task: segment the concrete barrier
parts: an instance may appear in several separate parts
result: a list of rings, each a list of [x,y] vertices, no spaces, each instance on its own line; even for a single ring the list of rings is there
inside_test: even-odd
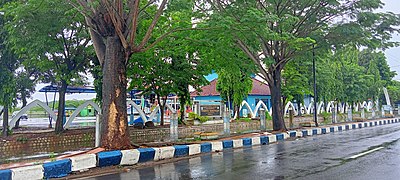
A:
[[[222,151],[223,149],[223,145],[221,141],[217,141],[215,142],[211,142],[212,144],[212,150],[213,152]]]
[[[363,128],[363,123],[359,123],[358,126],[358,128]]]
[[[243,138],[242,141],[243,146],[252,146],[252,139],[250,138]]]
[[[267,136],[260,136],[260,142],[262,145],[266,145],[269,144],[269,137]]]
[[[96,159],[96,155],[94,154],[85,154],[81,155],[68,158],[71,160],[72,167],[72,171],[81,171],[96,167],[97,160]]]
[[[188,156],[189,154],[189,147],[186,145],[177,145],[173,146],[175,149],[174,153],[174,157],[179,157]]]
[[[312,135],[317,135],[318,134],[317,129],[312,129]]]
[[[122,157],[122,155],[121,151],[117,150],[116,151],[112,151],[102,152],[97,153],[97,165],[100,167],[104,167],[108,166],[119,165],[121,161]]]
[[[174,147],[170,146],[167,147],[155,148],[153,149],[155,150],[154,161],[156,161],[165,159],[169,159],[174,157],[175,149]]]
[[[307,137],[305,136],[311,135],[310,133],[309,135],[307,130],[303,130],[301,131],[302,133],[302,137]]]
[[[214,151],[213,146],[212,148],[212,143],[207,143],[209,142],[200,144],[200,149],[201,153],[208,153]]]
[[[43,164],[44,174],[44,178],[48,179],[51,178],[58,178],[66,176],[72,171],[72,164],[70,159],[62,159],[64,160],[60,160],[52,162],[48,162]]]
[[[200,144],[190,144],[192,145],[188,145],[189,149],[189,156],[199,154],[201,153],[201,149]]]
[[[44,178],[43,167],[42,165],[32,165],[34,166],[29,166],[17,168],[11,169],[12,173],[12,180],[40,180]]]
[[[121,150],[122,157],[121,160],[120,165],[132,165],[137,164],[139,160],[140,152],[136,149],[133,149],[129,150]]]
[[[290,138],[289,134],[287,133],[283,133],[284,137],[284,139],[286,139]]]
[[[231,140],[224,140],[222,141],[223,149],[233,148],[233,141]]]
[[[243,147],[243,140],[241,139],[236,139],[234,140],[233,141],[233,148],[238,148]]]
[[[140,152],[139,159],[138,163],[141,163],[150,161],[154,160],[155,153],[155,149],[151,148],[138,148],[140,149],[136,149]]]
[[[11,180],[12,178],[12,171],[8,169],[4,170],[0,170],[0,180]]]
[[[275,137],[277,141],[283,141],[284,140],[284,136],[281,132],[281,134],[276,134]]]
[[[260,139],[260,137],[253,137],[251,138],[252,144],[253,145],[260,145],[261,144]]]
[[[295,131],[288,131],[289,137],[296,137],[297,132]]]
[[[95,167],[100,167],[116,165],[130,165],[150,161],[154,161],[176,157],[180,157],[204,153],[221,151],[224,149],[237,148],[245,146],[249,146],[272,143],[277,141],[281,141],[290,137],[298,137],[314,135],[357,128],[369,127],[376,123],[382,125],[388,123],[394,123],[399,121],[396,119],[392,119],[388,120],[382,120],[370,122],[363,122],[336,126],[301,130],[297,131],[289,131],[286,133],[264,136],[239,139],[209,142],[200,144],[180,145],[157,148],[142,148],[129,150],[101,152],[94,154],[87,154],[71,157],[68,159],[60,160],[53,162],[47,162],[41,165],[38,165],[16,168],[9,170],[0,170],[0,180],[21,180],[58,178],[66,176],[73,171],[80,171]]]
[[[274,135],[270,135],[266,136],[268,137],[268,143],[273,143],[277,141],[276,138],[276,136]]]

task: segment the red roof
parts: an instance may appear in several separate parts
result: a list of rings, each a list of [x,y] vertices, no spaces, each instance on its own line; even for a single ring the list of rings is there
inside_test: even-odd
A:
[[[216,89],[217,79],[215,79],[211,81],[209,85],[202,87],[202,92],[195,91],[191,92],[191,96],[193,97],[198,96],[219,96],[220,94]],[[268,85],[254,78],[252,78],[253,84],[252,91],[248,94],[251,95],[271,95],[270,90]]]

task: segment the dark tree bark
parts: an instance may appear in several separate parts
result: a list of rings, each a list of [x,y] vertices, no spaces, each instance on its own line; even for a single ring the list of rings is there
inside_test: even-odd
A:
[[[271,93],[271,102],[272,110],[273,126],[273,130],[276,131],[287,131],[287,129],[284,122],[283,113],[283,106],[281,88],[281,76],[282,66],[278,66],[274,69],[269,71],[268,78],[267,78]]]
[[[186,106],[185,99],[180,97],[179,96],[180,106],[180,110],[179,108],[180,112],[180,120],[182,124],[184,124],[185,114],[185,104]]]
[[[55,132],[58,133],[62,133],[64,129],[63,128],[64,122],[65,106],[65,96],[67,87],[67,83],[65,80],[61,80],[61,86],[59,90],[59,98],[58,111],[56,123],[55,128]]]
[[[161,96],[157,94],[157,99],[159,104],[161,116],[160,124],[161,126],[164,125],[164,117],[166,104],[167,96],[163,97],[162,98],[162,102],[161,100]]]
[[[107,149],[127,149],[132,147],[129,137],[126,104],[127,93],[126,91],[127,87],[126,68],[125,61],[127,57],[119,37],[115,35],[107,37],[106,42],[106,47],[105,57],[103,65],[103,75],[102,98],[102,111],[104,116],[102,118],[103,123],[102,146]]]
[[[3,137],[7,137],[8,135],[8,120],[9,120],[8,118],[9,114],[8,112],[9,108],[8,110],[8,105],[5,105],[3,109],[3,126],[2,135]]]

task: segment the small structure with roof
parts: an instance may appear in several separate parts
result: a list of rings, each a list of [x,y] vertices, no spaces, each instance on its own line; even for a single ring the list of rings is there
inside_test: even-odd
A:
[[[254,109],[259,101],[263,101],[266,106],[270,109],[271,107],[271,95],[269,86],[267,84],[260,81],[254,78],[252,78],[252,90],[244,100],[250,105],[251,109]],[[210,84],[201,88],[202,90],[201,92],[195,91],[191,92],[191,96],[194,102],[200,102],[200,104],[215,102],[221,101],[221,97],[219,92],[216,89],[216,87],[218,79],[215,79],[210,82]],[[249,110],[245,107],[243,107],[241,112],[241,116],[246,116],[246,115]]]

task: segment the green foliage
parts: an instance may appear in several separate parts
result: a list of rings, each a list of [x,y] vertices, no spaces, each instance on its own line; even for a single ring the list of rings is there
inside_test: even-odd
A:
[[[309,81],[310,73],[310,61],[303,60],[299,60],[297,61],[292,61],[288,63],[283,71],[282,76],[282,94],[285,99],[285,103],[295,100],[297,102],[303,103],[304,97],[304,95],[309,94],[311,94],[311,90],[312,86]]]
[[[251,122],[251,118],[240,118],[237,120],[247,122]]]
[[[400,22],[399,16],[393,13],[374,13],[383,6],[381,0],[373,0],[363,1],[353,0],[344,2],[339,0],[325,1],[318,1],[300,0],[295,2],[283,1],[249,1],[245,0],[237,1],[196,1],[203,19],[207,19],[206,26],[214,29],[209,35],[219,40],[225,40],[237,45],[257,66],[261,77],[266,80],[273,91],[271,99],[281,99],[281,78],[280,73],[289,62],[304,55],[312,49],[313,43],[317,47],[319,52],[331,52],[351,44],[359,47],[364,46],[372,49],[393,47],[398,44],[390,41],[391,33],[398,32],[398,26]],[[342,72],[342,80],[351,80],[356,83],[342,88],[349,96],[340,98],[351,101],[356,101],[360,99],[354,91],[363,87],[360,80],[355,78],[364,69],[353,66],[350,62],[341,67],[356,68],[354,72]],[[282,108],[282,103],[272,103],[275,113],[274,122],[280,126],[274,126],[275,131],[284,129],[283,125],[282,112],[275,111]],[[291,86],[287,86],[286,96],[290,97],[298,93],[288,90]],[[328,86],[341,86],[332,83]],[[295,74],[287,76],[300,77]],[[301,77],[296,81],[304,81]],[[326,98],[333,94],[325,94]],[[362,78],[370,78],[366,76]]]
[[[235,71],[228,71],[224,69],[219,69],[221,70],[217,71],[218,75],[218,79],[217,83],[216,90],[219,91],[222,99],[227,102],[232,102],[236,105],[239,106],[243,100],[247,97],[248,93],[250,93],[252,89],[252,80],[249,73],[243,72],[241,70]]]
[[[265,114],[266,120],[272,120],[272,117],[266,110]]]
[[[326,112],[322,112],[321,115],[323,117],[324,121],[328,120],[328,118],[333,114]]]
[[[209,117],[205,116],[201,116],[195,113],[191,112],[190,112],[188,116],[189,116],[189,119],[191,119],[200,121],[200,123],[203,123],[209,120]]]

